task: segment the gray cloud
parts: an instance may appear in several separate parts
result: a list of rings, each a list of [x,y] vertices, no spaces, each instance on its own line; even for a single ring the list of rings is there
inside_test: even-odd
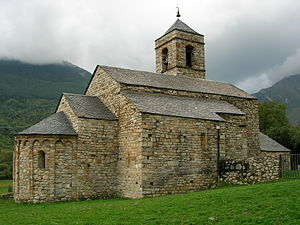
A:
[[[237,83],[238,84],[236,85],[245,90],[247,90],[251,93],[254,93],[258,91],[262,88],[271,86],[272,85],[283,78],[291,75],[300,74],[300,49],[297,49],[293,55],[286,57],[286,59],[280,64],[276,65],[265,73],[263,73],[257,76],[251,76]]]
[[[300,69],[295,60],[289,63],[289,65],[281,68],[280,74],[276,65],[281,65],[290,57],[295,54],[296,49],[300,47],[299,37],[300,35],[300,29],[298,29],[300,17],[293,7],[299,8],[300,4],[294,5],[291,4],[291,8],[284,8],[276,14],[271,14],[271,12],[266,12],[261,16],[254,17],[247,14],[239,16],[240,22],[228,27],[221,37],[210,40],[207,37],[207,49],[208,75],[213,79],[219,79],[231,82],[251,92],[256,91],[260,88],[270,85],[287,75],[291,75],[290,67],[295,68],[292,73],[300,73]],[[261,82],[255,82],[255,79],[259,80]]]
[[[62,0],[58,1],[48,0],[41,1],[37,0],[0,0],[0,57],[5,57],[18,59],[33,63],[48,63],[66,60],[91,71],[99,64],[154,71],[155,67],[154,40],[162,35],[172,24],[175,20],[176,8],[177,1],[181,8],[182,20],[199,32],[205,35],[206,42],[207,79],[221,80],[233,83],[250,92],[269,85],[284,77],[293,73],[300,73],[299,63],[300,33],[300,2],[296,0],[254,0],[250,1],[242,0],[197,0],[183,1],[168,0],[164,1],[154,0],[150,2],[134,0],[122,1],[113,0],[109,1],[89,0]]]

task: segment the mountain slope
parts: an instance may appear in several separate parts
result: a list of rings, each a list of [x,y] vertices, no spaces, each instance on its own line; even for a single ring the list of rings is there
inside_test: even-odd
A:
[[[70,63],[55,64],[39,65],[35,65],[12,60],[0,60],[0,96],[3,97],[48,98],[58,98],[62,92],[81,93],[83,92],[91,76],[90,73]]]
[[[285,78],[276,83],[272,86],[268,88],[260,90],[260,91],[254,94],[253,95],[257,97],[260,102],[263,102],[267,100],[271,100],[279,102],[285,104],[287,107],[287,116],[292,124],[297,124],[300,120],[300,74],[296,75],[293,75]]]
[[[0,150],[11,150],[13,147],[13,135],[27,128],[53,113],[58,102],[60,96],[62,92],[77,93],[83,93],[90,79],[91,75],[90,73],[76,66],[69,63],[42,65],[36,65],[10,60],[0,60]]]

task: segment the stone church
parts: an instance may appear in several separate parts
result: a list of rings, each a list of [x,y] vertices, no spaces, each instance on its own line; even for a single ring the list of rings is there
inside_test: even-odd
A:
[[[55,113],[47,118],[16,135],[16,145],[14,153],[14,199],[18,202],[31,202],[70,201],[88,199],[121,197],[132,198],[152,197],[197,191],[204,189],[214,188],[219,179],[231,182],[244,181],[258,182],[279,178],[279,156],[290,151],[259,132],[258,104],[256,98],[228,83],[205,80],[205,65],[204,36],[193,30],[179,19],[159,38],[155,41],[156,61],[156,73],[104,66],[97,66],[84,94],[62,94]]]

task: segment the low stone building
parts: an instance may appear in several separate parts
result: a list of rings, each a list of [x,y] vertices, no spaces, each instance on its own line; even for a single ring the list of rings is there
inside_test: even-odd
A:
[[[74,94],[62,94],[56,113],[16,135],[16,147],[14,153],[14,199],[18,202],[29,202],[70,201],[82,199],[108,198],[115,197],[142,198],[197,191],[214,187],[219,178],[234,183],[251,181],[256,182],[279,178],[279,154],[289,154],[289,151],[278,144],[272,145],[270,139],[259,132],[258,105],[256,98],[228,83],[205,80],[204,36],[196,32],[178,19],[163,36],[155,41],[156,51],[156,73],[103,66],[97,66],[84,95]]]

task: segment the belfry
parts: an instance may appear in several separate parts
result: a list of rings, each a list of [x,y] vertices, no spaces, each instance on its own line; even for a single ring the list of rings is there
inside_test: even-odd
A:
[[[164,35],[159,38],[155,41],[156,61],[156,72],[165,74],[174,75],[182,75],[197,78],[205,79],[205,65],[204,36],[195,31],[179,19],[180,15],[178,8],[177,16],[178,18],[172,26],[166,31]]]

